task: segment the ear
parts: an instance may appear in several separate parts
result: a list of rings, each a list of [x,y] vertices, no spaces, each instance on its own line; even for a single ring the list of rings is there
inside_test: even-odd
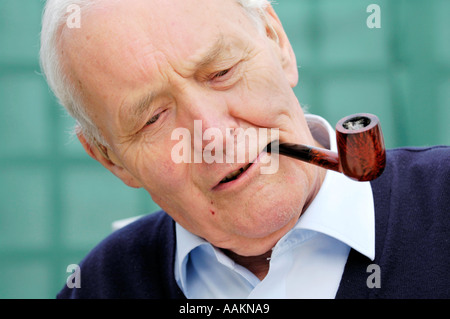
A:
[[[264,11],[265,15],[266,25],[266,33],[269,38],[273,40],[280,50],[280,58],[281,64],[285,72],[291,87],[295,87],[298,82],[298,68],[296,60],[296,57],[289,40],[285,32],[281,22],[276,13],[271,5],[268,5]]]
[[[91,157],[99,162],[106,168],[125,183],[127,185],[134,188],[138,188],[142,187],[139,181],[125,168],[122,165],[118,159],[113,152],[109,150],[104,146],[99,144],[94,146],[90,144],[82,133],[77,133],[77,137],[85,150]]]

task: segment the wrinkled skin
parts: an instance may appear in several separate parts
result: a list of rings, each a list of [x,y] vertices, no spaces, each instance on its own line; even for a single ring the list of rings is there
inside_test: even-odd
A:
[[[266,254],[286,232],[290,230],[319,189],[325,173],[323,169],[288,158],[280,158],[278,171],[274,174],[260,174],[261,163],[255,163],[238,180],[218,186],[221,179],[245,164],[239,163],[175,163],[171,158],[171,150],[178,141],[170,139],[173,130],[180,127],[187,128],[194,137],[194,120],[202,120],[202,130],[217,128],[226,135],[226,128],[277,128],[281,141],[317,145],[308,129],[303,112],[292,90],[298,79],[296,60],[280,21],[270,6],[266,9],[267,23],[265,32],[260,32],[241,6],[231,0],[202,1],[198,0],[160,1],[129,0],[108,2],[101,1],[82,16],[80,29],[64,29],[62,36],[63,61],[73,84],[82,92],[84,102],[90,115],[110,145],[107,159],[80,134],[79,138],[88,153],[129,186],[145,188],[155,202],[186,229],[228,252],[234,258]],[[270,155],[261,152],[271,137],[254,145],[262,158]],[[152,94],[138,110],[134,106],[147,95]],[[192,152],[202,151],[192,144]]]

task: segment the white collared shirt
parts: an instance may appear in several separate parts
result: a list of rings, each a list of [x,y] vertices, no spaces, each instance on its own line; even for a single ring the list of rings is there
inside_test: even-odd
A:
[[[175,279],[187,298],[250,298],[254,299],[273,298],[335,298],[350,249],[355,249],[372,260],[375,256],[375,234],[374,207],[371,187],[369,182],[356,182],[339,173],[328,171],[317,195],[292,229],[280,239],[273,249],[270,261],[269,271],[262,281],[247,269],[237,264],[221,251],[203,239],[187,231],[177,223],[176,232]],[[337,151],[335,133],[329,123],[319,116],[307,114],[305,115],[314,138],[320,143],[333,151]]]

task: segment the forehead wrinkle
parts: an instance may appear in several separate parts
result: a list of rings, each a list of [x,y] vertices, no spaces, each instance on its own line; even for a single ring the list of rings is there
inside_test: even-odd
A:
[[[224,38],[223,34],[220,34],[219,37],[212,47],[210,47],[206,52],[202,58],[197,64],[196,62],[196,69],[200,69],[204,68],[208,66],[215,61],[220,57],[223,51],[225,44]]]

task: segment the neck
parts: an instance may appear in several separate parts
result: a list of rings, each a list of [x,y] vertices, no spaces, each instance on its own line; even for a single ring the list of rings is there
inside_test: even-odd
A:
[[[224,250],[224,253],[234,261],[240,265],[248,269],[254,274],[261,280],[263,280],[267,274],[269,270],[269,265],[272,249],[262,255],[256,256],[242,256],[235,253],[229,250]]]
[[[229,257],[235,262],[251,271],[254,274],[261,280],[263,280],[267,274],[269,270],[270,260],[272,252],[272,249],[261,255],[255,256],[242,256],[235,253],[229,250],[223,249],[224,253]],[[306,210],[313,200],[319,191],[325,177],[327,170],[322,168],[317,167],[318,171],[314,185],[310,194],[303,206],[302,213]]]

